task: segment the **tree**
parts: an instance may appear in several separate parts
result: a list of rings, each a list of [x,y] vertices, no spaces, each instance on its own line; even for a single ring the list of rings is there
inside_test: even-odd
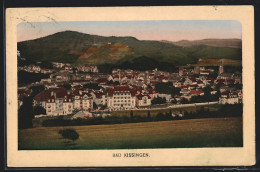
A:
[[[51,69],[53,69],[53,64],[51,62],[47,61],[43,61],[38,65],[42,68]]]
[[[59,130],[59,134],[61,134],[64,139],[69,139],[73,141],[77,140],[79,138],[79,134],[73,129],[65,129],[63,130]]]
[[[98,107],[96,103],[94,101],[93,103],[93,109],[98,109]]]
[[[211,101],[211,93],[212,89],[211,86],[207,85],[209,86],[207,86],[203,88],[204,95],[203,98],[204,96],[204,101],[208,102]]]
[[[31,86],[30,89],[32,90],[31,97],[33,97],[45,89],[44,85],[40,85],[36,86]]]
[[[177,104],[177,100],[175,98],[170,102],[173,104]]]
[[[166,112],[165,116],[167,120],[168,119],[172,119],[172,111],[170,109],[168,113]]]
[[[107,105],[102,105],[100,109],[101,110],[105,110],[103,109],[107,108]]]
[[[63,86],[61,87],[66,88],[66,90],[70,90],[71,89],[71,85],[67,83],[68,84],[63,84]]]
[[[40,82],[41,80],[41,79],[45,78],[49,78],[49,74],[38,73],[34,73],[23,71],[18,71],[18,84],[28,84],[36,82]]]
[[[131,109],[130,114],[130,118],[133,119],[133,111]]]
[[[36,106],[34,107],[33,108],[33,113],[34,115],[38,115],[45,114],[46,116],[46,112],[45,108],[44,108],[41,106]]]
[[[164,120],[165,116],[164,117],[163,113],[159,113],[156,115],[156,119],[159,120]]]
[[[97,90],[101,89],[103,87],[98,86],[98,84],[96,83],[87,83],[89,84],[84,84],[83,87],[85,88]]]
[[[182,98],[180,102],[182,104],[188,104],[189,103],[188,99],[184,98]]]
[[[23,105],[19,108],[18,113],[18,127],[19,129],[32,128],[33,124],[32,121],[34,117],[33,112],[32,102],[32,98],[30,97],[25,97],[23,101]]]
[[[166,103],[166,98],[164,97],[165,98],[160,97],[156,97],[150,102],[153,104],[162,104]]]
[[[150,111],[148,111],[147,116],[147,118],[150,118],[151,116]]]
[[[149,89],[153,89],[152,88],[150,84],[148,85],[147,86],[148,91]]]

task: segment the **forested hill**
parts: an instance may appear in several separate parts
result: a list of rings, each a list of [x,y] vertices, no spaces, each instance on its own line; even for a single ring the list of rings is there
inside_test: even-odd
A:
[[[187,47],[199,45],[206,45],[216,47],[227,47],[236,48],[240,48],[242,47],[242,43],[241,39],[203,39],[201,40],[195,40],[191,41],[187,40],[183,40],[175,42],[167,41],[161,41],[164,42],[171,43],[180,46]]]
[[[241,48],[221,47],[211,46],[207,45],[179,46],[168,42],[139,40],[133,37],[116,37],[114,36],[108,37],[93,35],[72,31],[63,31],[65,32],[60,32],[44,37],[33,40],[21,42],[18,42],[18,49],[21,53],[21,56],[29,60],[38,61],[50,61],[80,64],[103,64],[108,63],[115,64],[119,64],[127,62],[131,62],[135,59],[144,56],[155,60],[159,62],[165,62],[177,65],[183,65],[197,62],[199,58],[224,58],[228,59],[241,60],[242,56],[242,52]],[[227,38],[225,42],[228,42]]]

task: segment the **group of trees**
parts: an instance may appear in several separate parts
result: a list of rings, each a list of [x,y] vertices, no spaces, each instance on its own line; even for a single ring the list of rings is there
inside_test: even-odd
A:
[[[133,60],[129,61],[119,62],[116,64],[109,64],[109,63],[98,65],[99,72],[104,73],[112,73],[112,70],[116,68],[121,69],[128,69],[137,70],[141,71],[152,70],[156,68],[159,70],[170,72],[175,72],[177,71],[177,67],[173,64],[165,62],[161,62],[156,60],[155,59],[144,56],[140,56],[142,57],[133,58]]]
[[[174,87],[172,82],[169,82],[165,83],[159,83],[155,85],[155,91],[159,92],[161,94],[171,94],[172,98],[173,97],[176,95],[180,95],[180,93],[181,89],[178,87]]]
[[[42,61],[39,63],[36,62],[32,60],[28,59],[23,60],[20,58],[18,58],[18,66],[24,67],[22,66],[36,65],[42,68],[49,69],[53,69],[53,64],[49,61]]]
[[[28,84],[36,82],[40,82],[41,80],[41,79],[45,78],[49,78],[49,74],[38,73],[34,73],[23,71],[18,71],[18,82],[19,86],[21,84]]]
[[[41,85],[39,86],[33,86],[29,88],[32,89],[32,94],[31,92],[30,96],[26,97],[23,98],[23,103],[21,107],[19,108],[18,113],[18,128],[21,129],[27,128],[31,128],[33,125],[32,121],[34,117],[34,115],[42,114],[46,114],[46,113],[45,109],[39,106],[37,106],[33,108],[33,97],[43,90],[44,88],[45,87]]]
[[[162,104],[166,103],[166,98],[165,97],[161,98],[163,97],[156,97],[152,99],[151,102],[153,104]]]
[[[112,82],[114,81],[111,80],[107,82],[107,85],[113,84],[114,85],[120,85],[119,81]]]
[[[61,86],[64,88],[66,88],[66,90],[71,90],[71,85],[68,83],[66,83]]]
[[[98,90],[102,88],[103,87],[98,86],[98,84],[96,83],[86,83],[88,84],[84,84],[83,86],[86,90],[87,87],[87,89],[91,89]]]

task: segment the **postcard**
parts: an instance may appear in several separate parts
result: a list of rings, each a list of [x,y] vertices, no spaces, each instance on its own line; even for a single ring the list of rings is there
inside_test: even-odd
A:
[[[7,105],[7,167],[78,167],[161,166],[236,166],[255,165],[255,131],[254,44],[254,10],[252,6],[173,6],[171,7],[128,7],[40,8],[11,8],[6,10],[6,61]]]

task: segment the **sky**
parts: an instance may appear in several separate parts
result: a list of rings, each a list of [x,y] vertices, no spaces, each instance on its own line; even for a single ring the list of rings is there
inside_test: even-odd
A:
[[[104,36],[131,36],[135,37],[140,40],[166,40],[170,41],[189,40],[197,40],[210,38],[223,39],[232,38],[236,38],[241,39],[242,33],[242,28],[241,24],[237,21],[231,20],[161,20],[159,21],[85,21],[63,22],[36,22],[28,23],[24,22],[17,25],[17,38],[18,42],[27,40],[31,40],[53,34],[59,32],[68,30],[97,35]]]

